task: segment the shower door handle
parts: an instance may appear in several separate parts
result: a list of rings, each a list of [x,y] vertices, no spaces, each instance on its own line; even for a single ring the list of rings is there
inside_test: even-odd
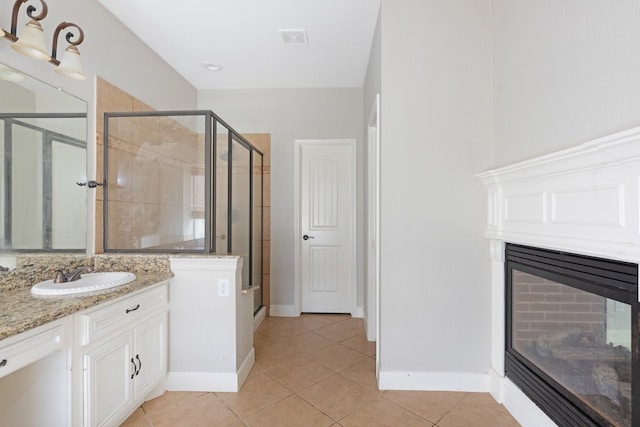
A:
[[[75,183],[79,186],[86,186],[89,188],[95,188],[98,186],[103,186],[104,184],[105,183],[100,183],[94,180],[90,180],[90,181],[82,183],[78,182]]]
[[[305,234],[303,237],[303,240],[313,239],[314,237],[315,236],[310,236]]]

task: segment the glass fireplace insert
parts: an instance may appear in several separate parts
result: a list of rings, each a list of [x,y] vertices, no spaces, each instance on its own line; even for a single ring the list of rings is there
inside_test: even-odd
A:
[[[506,294],[506,334],[505,375],[524,392],[559,426],[634,426],[640,423],[637,394],[638,390],[638,267],[634,264],[507,243],[505,260]]]

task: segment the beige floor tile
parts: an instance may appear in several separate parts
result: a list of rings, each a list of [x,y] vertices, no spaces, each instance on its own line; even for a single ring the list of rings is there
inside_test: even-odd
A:
[[[486,393],[468,393],[453,409],[438,422],[438,426],[443,427],[466,427],[472,425],[475,427],[518,427],[520,425],[508,412],[504,407],[496,402],[490,394]]]
[[[267,375],[263,373],[247,379],[238,393],[215,393],[219,398],[240,417],[243,418],[259,410],[267,407],[291,395],[291,391],[284,387],[279,383]]]
[[[387,427],[396,427],[400,426],[407,427],[433,427],[434,424],[403,408],[385,399],[379,397],[374,400],[367,403],[362,406],[349,415],[339,421],[340,425],[344,427],[370,427],[374,426]],[[474,425],[470,423],[469,427]]]
[[[289,323],[289,322],[281,324],[269,324],[265,325],[263,321],[263,324],[258,328],[258,332],[270,338],[275,340],[287,337],[295,336],[306,332],[306,329],[298,325]]]
[[[234,413],[213,393],[206,393],[194,399],[187,400],[183,404],[172,409],[153,413],[148,415],[154,427],[196,427],[219,426],[227,426],[236,424],[238,419]]]
[[[332,321],[337,322],[343,321],[351,318],[351,314],[322,314],[323,317],[327,319]]]
[[[306,355],[317,351],[334,343],[333,341],[312,332],[305,332],[303,334],[291,337],[280,339],[278,342],[289,350],[300,355]]]
[[[145,413],[143,409],[140,407],[120,426],[125,427],[152,427],[152,426]]]
[[[342,376],[335,374],[299,392],[298,395],[335,420],[339,420],[355,410],[363,404],[377,398],[376,394],[371,392]]]
[[[333,371],[322,365],[306,358],[299,358],[289,363],[281,364],[264,372],[291,390],[295,392],[312,385],[325,378],[333,374]]]
[[[246,425],[241,419],[237,418],[234,421],[229,424],[228,424],[223,427],[246,427]]]
[[[340,374],[371,391],[381,394],[384,393],[379,390],[375,371],[375,359],[367,358],[362,361],[341,372]]]
[[[269,407],[257,412],[242,420],[250,427],[272,427],[276,426],[281,427],[298,427],[302,426],[307,427],[322,427],[331,425],[335,422],[298,396],[293,395]]]
[[[185,404],[189,401],[205,395],[205,392],[168,392],[156,398],[143,403],[142,408],[147,415],[174,409]]]
[[[266,370],[283,363],[286,363],[294,360],[300,356],[293,352],[284,344],[277,342],[256,352],[255,357],[255,366],[262,370]]]
[[[248,378],[264,373],[264,372],[265,371],[258,367],[254,364],[247,377]]]
[[[384,397],[434,423],[436,423],[456,406],[468,393],[461,392],[417,391],[385,391]]]
[[[256,331],[254,334],[253,345],[254,343],[254,349],[257,351],[273,343],[274,341],[273,339],[261,333]]]
[[[272,330],[289,322],[290,318],[280,318],[266,317],[254,331],[254,339],[256,336],[263,337],[268,337],[268,335],[264,332]]]
[[[375,341],[367,341],[365,334],[360,334],[340,342],[341,344],[366,355],[369,356],[375,355],[376,349],[376,345]]]
[[[383,391],[378,390],[375,372],[375,343],[367,343],[361,319],[353,319],[348,315],[325,315],[310,314],[295,318],[266,318],[254,336],[256,363],[239,393],[169,392],[144,404],[123,425],[127,427],[192,426],[221,426],[225,427],[262,426],[276,427],[283,426],[426,426],[430,427],[437,421],[437,427],[514,427],[518,425],[511,415],[487,393]]]
[[[361,333],[362,332],[358,330],[340,322],[318,329],[314,330],[314,334],[315,333],[337,342],[345,340]]]
[[[274,317],[268,316],[270,317],[265,317],[261,323],[258,329],[260,332],[260,328],[280,325],[288,323],[295,318],[287,317]]]
[[[343,325],[351,327],[359,331],[360,332],[364,333],[365,331],[363,319],[359,318],[348,318],[348,319],[341,321],[340,324]]]
[[[340,344],[333,344],[324,348],[309,356],[313,360],[337,372],[342,371],[368,358],[362,354]]]
[[[334,321],[329,319],[325,315],[308,314],[304,314],[298,318],[293,320],[292,323],[302,327],[307,330],[313,330],[328,326],[334,323]]]

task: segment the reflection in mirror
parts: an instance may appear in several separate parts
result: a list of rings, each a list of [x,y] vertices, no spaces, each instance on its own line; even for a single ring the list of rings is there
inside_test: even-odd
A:
[[[37,251],[84,250],[86,239],[86,188],[76,185],[86,181],[86,103],[72,96],[27,76],[21,81],[5,81],[0,73],[0,213],[3,225],[0,229],[0,251]]]

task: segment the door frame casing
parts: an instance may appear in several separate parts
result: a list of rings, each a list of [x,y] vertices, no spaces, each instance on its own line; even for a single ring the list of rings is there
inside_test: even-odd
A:
[[[350,220],[352,237],[349,248],[356,264],[351,270],[351,315],[357,317],[358,310],[357,305],[357,278],[358,274],[357,259],[358,255],[357,248],[357,151],[357,138],[343,138],[339,139],[294,139],[294,276],[295,280],[294,289],[294,310],[297,315],[301,315],[302,299],[302,273],[300,265],[301,261],[301,244],[302,236],[300,212],[301,208],[300,186],[301,176],[301,158],[303,146],[312,146],[345,145],[349,147],[351,152],[350,166],[348,173],[352,187],[351,216]]]
[[[367,226],[365,244],[365,274],[366,280],[364,285],[367,289],[367,298],[365,302],[365,321],[367,340],[376,340],[376,359],[379,363],[379,344],[380,318],[379,314],[380,296],[380,160],[380,94],[376,94],[367,125],[367,144],[366,149],[367,157],[367,172],[365,188],[366,196]]]

